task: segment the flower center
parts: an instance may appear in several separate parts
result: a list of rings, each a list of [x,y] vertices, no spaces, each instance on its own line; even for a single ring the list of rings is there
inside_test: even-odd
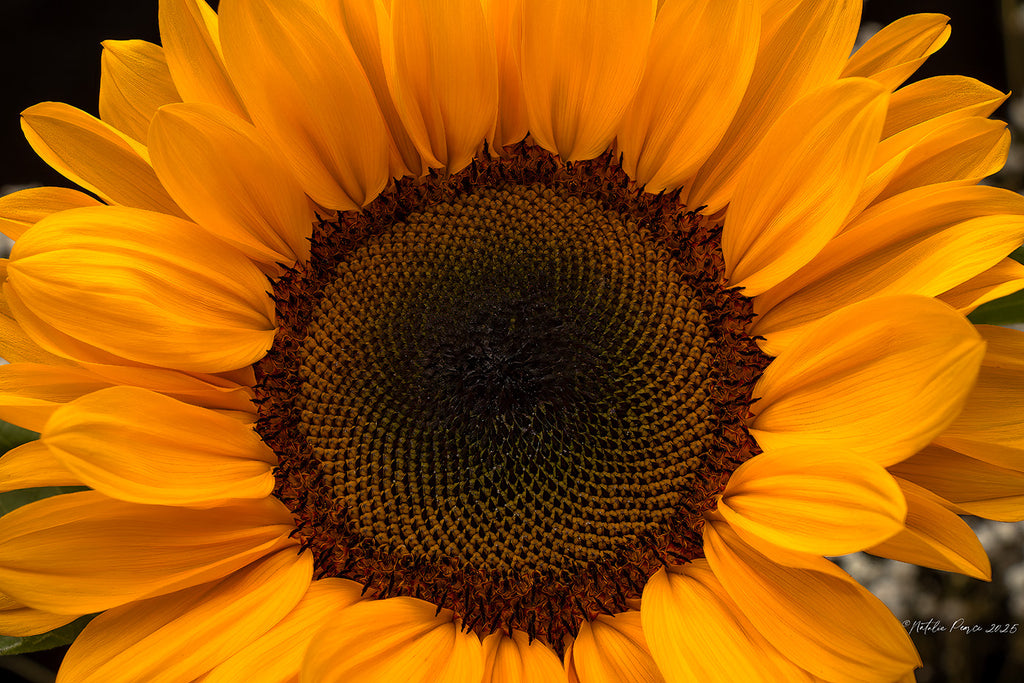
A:
[[[281,331],[270,354],[258,366],[261,435],[280,455],[277,493],[294,513],[304,545],[316,552],[318,576],[341,576],[362,582],[382,596],[413,595],[454,610],[469,628],[521,628],[556,646],[586,618],[626,609],[658,566],[701,556],[700,521],[733,469],[757,451],[744,427],[752,384],[767,362],[743,331],[752,314],[748,300],[722,286],[718,227],[679,206],[677,198],[643,195],[606,159],[561,168],[545,153],[521,146],[508,158],[480,163],[454,178],[432,177],[379,198],[368,210],[318,225],[309,263],[275,283]]]

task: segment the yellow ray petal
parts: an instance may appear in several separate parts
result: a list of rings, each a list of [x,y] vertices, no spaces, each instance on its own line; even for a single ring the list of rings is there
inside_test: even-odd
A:
[[[777,564],[744,543],[725,523],[710,521],[705,525],[704,546],[711,569],[739,608],[765,638],[796,664],[815,675],[837,683],[851,683],[869,680],[892,680],[922,664],[906,631],[881,602],[828,560],[806,555],[805,564],[816,569],[788,567]]]
[[[360,602],[346,609],[324,626],[309,645],[303,664],[300,680],[304,683],[375,683],[379,681],[401,681],[405,683],[459,683],[482,680],[483,668],[482,650],[476,634],[464,632],[448,610],[438,611],[434,605],[408,596]]]
[[[249,683],[287,683],[297,679],[308,644],[319,629],[337,617],[342,610],[361,599],[362,586],[352,581],[333,577],[313,582],[299,603],[279,622],[268,631],[213,669],[202,679],[203,683],[236,683],[243,680]]]
[[[972,515],[1004,522],[1015,522],[1024,520],[1024,472],[1024,460],[1021,469],[1008,469],[969,457],[940,446],[931,445],[906,460],[891,467],[891,473],[927,489],[958,506]]]
[[[823,555],[840,555],[858,551],[887,539],[901,530],[908,509],[898,485],[880,465],[855,455],[838,451],[825,452],[811,448],[791,448],[763,453],[746,462],[732,473],[718,505],[718,511],[743,539],[758,548],[758,539],[795,551]]]
[[[719,145],[692,182],[686,204],[693,207],[704,205],[708,207],[705,213],[715,213],[728,204],[739,182],[738,173],[741,166],[768,130],[785,110],[797,100],[837,78],[853,47],[859,26],[862,3],[857,0],[803,0],[793,8],[790,3],[777,3],[774,13],[767,7],[764,19],[766,25],[749,85],[730,126]]]
[[[950,34],[949,17],[941,14],[915,14],[898,19],[880,30],[853,54],[842,73],[842,77],[866,77],[877,81],[890,90],[897,88],[931,55],[945,44]]]
[[[482,640],[482,654],[484,665],[482,683],[566,683],[561,661],[550,648],[538,640],[531,640],[525,632],[515,631],[509,636],[498,630]]]
[[[117,680],[163,682],[192,681],[260,637],[286,616],[308,590],[313,568],[311,553],[296,554],[291,547],[258,561],[216,583],[201,585],[178,592],[114,608],[95,618],[74,642],[63,662],[58,680],[86,683],[104,683]]]
[[[161,185],[149,163],[148,152],[144,146],[107,124],[78,109],[62,103],[45,102],[33,106],[22,112],[22,129],[33,150],[49,165],[73,182],[94,193],[107,202],[174,215],[184,215]]]
[[[973,78],[956,75],[946,75],[933,77],[912,83],[898,90],[892,95],[883,131],[883,138],[888,138],[900,132],[930,121],[945,125],[953,121],[974,116],[986,117],[993,113],[1009,96]]]
[[[0,635],[21,637],[36,635],[45,633],[65,625],[76,619],[77,615],[58,615],[27,607],[7,596],[0,594]]]
[[[934,493],[911,482],[897,478],[907,500],[908,510],[905,530],[882,543],[866,550],[871,554],[941,570],[957,572],[982,580],[991,580],[991,567],[986,553],[972,529],[956,514],[946,507],[946,501]]]
[[[102,120],[140,142],[146,142],[150,122],[157,109],[164,105],[181,101],[170,74],[162,47],[142,40],[107,40],[102,43],[99,113]]]
[[[531,134],[538,144],[567,161],[591,159],[603,153],[608,147],[632,97],[640,84],[655,16],[655,2],[651,0],[630,0],[608,3],[597,0],[523,0],[522,81]]]
[[[207,506],[228,498],[261,498],[271,494],[275,481],[271,469],[277,462],[276,457],[249,425],[211,410],[186,404],[160,394],[133,387],[113,387],[88,394],[58,409],[46,424],[40,438],[62,464],[90,487],[118,500],[156,505]]]
[[[1011,258],[1007,258],[1000,261],[994,266],[941,294],[937,297],[965,316],[972,312],[981,305],[1024,289],[1024,265]]]
[[[213,104],[241,117],[247,117],[246,111],[233,84],[227,74],[221,49],[217,14],[210,7],[205,0],[159,0],[159,27],[168,67],[177,90],[185,101]]]
[[[49,449],[37,439],[7,451],[0,459],[0,492],[4,492],[27,488],[54,486],[82,486],[83,482],[57,460]]]
[[[427,165],[445,167],[454,174],[466,166],[494,129],[498,103],[498,81],[494,37],[488,29],[481,4],[478,0],[394,0],[391,9],[391,46],[394,53],[385,55],[385,66],[394,101],[408,132]]]
[[[50,214],[68,209],[100,205],[99,201],[88,195],[73,189],[58,187],[38,187],[18,191],[0,197],[0,230],[8,237],[16,241],[30,227]]]
[[[210,105],[182,104],[164,107],[154,119],[150,136],[150,146],[154,168],[164,185],[184,210],[198,223],[256,260],[267,264],[282,263],[288,266],[308,258],[310,237],[315,219],[311,204],[300,186],[257,130],[247,122]]]
[[[307,193],[320,205],[333,209],[355,210],[372,201],[384,187],[389,179],[388,163],[391,140],[369,82],[346,36],[305,0],[232,0],[221,5],[223,45],[228,69],[256,126],[272,139]]]
[[[641,84],[622,122],[616,143],[622,153],[622,168],[649,192],[676,188],[695,173],[718,144],[731,122],[750,78],[757,52],[759,17],[757,3],[745,0],[725,3],[711,0],[676,0],[667,4],[658,14]]]
[[[80,358],[81,348],[69,346],[62,335],[134,361],[178,369],[212,373],[247,366],[264,355],[274,336],[274,311],[266,278],[244,255],[212,237],[196,225],[168,216],[127,208],[103,207],[76,209],[49,216],[31,229],[14,247],[4,289],[17,318],[36,342],[51,352],[87,361],[108,362],[106,358]]]
[[[522,0],[483,0],[484,11],[490,31],[494,37],[498,78],[498,107],[494,130],[487,139],[492,148],[513,144],[524,139],[528,132],[528,121],[520,71],[522,36]]]
[[[810,326],[795,343],[771,363],[754,388],[753,395],[761,399],[752,407],[756,414],[749,430],[764,450],[791,445],[825,448],[848,448],[883,465],[894,464],[925,446],[957,417],[976,378],[985,345],[974,328],[945,304],[923,297],[903,296],[874,299],[849,306]]]
[[[592,621],[583,623],[572,646],[571,662],[580,683],[660,683],[665,680],[648,649],[641,624],[641,613],[636,610],[610,615],[601,615]],[[672,632],[679,638],[683,634]]]
[[[219,579],[280,548],[295,545],[287,536],[293,529],[290,511],[274,498],[237,502],[206,510],[134,504],[113,500],[94,490],[55,496],[22,506],[0,518],[0,585],[5,593],[29,606],[57,613],[80,614],[102,611],[126,603]]]
[[[686,565],[677,573],[660,570],[651,577],[645,587],[641,604],[641,618],[651,652],[667,683],[688,683],[692,681],[743,681],[758,682],[807,680],[808,676],[785,658],[769,644],[737,607],[709,568],[707,561],[702,559]]]
[[[845,79],[808,95],[790,108],[765,135],[738,175],[739,185],[732,199],[723,230],[722,245],[727,277],[731,284],[745,288],[745,296],[758,295],[784,279],[811,260],[841,228],[863,182],[880,133],[888,95],[880,85],[868,79]]]

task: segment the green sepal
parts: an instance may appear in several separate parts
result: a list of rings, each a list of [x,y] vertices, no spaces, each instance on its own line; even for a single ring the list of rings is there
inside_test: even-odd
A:
[[[974,324],[1008,325],[1024,323],[1024,290],[1012,294],[984,304],[971,313],[967,318]]]
[[[8,423],[0,421],[0,454],[4,453],[16,447],[39,438],[39,434],[33,431]]]
[[[0,516],[4,515],[23,505],[57,495],[88,490],[88,487],[74,486],[52,486],[21,489],[0,493]]]
[[[96,615],[92,614],[80,617],[68,624],[43,634],[22,637],[12,636],[0,636],[0,656],[20,654],[48,650],[70,644]]]

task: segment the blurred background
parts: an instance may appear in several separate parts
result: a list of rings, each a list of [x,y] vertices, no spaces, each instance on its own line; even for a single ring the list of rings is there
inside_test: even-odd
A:
[[[96,115],[102,40],[139,38],[158,43],[157,0],[105,0],[101,2],[68,2],[64,0],[0,0],[0,71],[5,85],[0,89],[0,195],[31,185],[72,185],[37,158],[22,137],[17,113],[42,100],[64,101]],[[950,628],[959,618],[967,625],[1018,625],[1014,634],[946,632],[918,633],[913,636],[926,666],[916,674],[920,683],[1016,683],[1024,680],[1024,525],[969,520],[992,558],[993,580],[989,583],[860,554],[841,559],[842,565],[884,601],[902,622],[935,620]],[[1018,95],[1024,92],[1024,0],[867,0],[864,4],[862,42],[883,26],[902,16],[922,12],[942,13],[951,17],[952,35],[944,48],[930,58],[911,80],[944,74],[964,74],[1015,94],[993,117],[1009,122],[1015,139],[1005,169],[989,182],[1018,191],[1024,188],[1024,99]],[[41,683],[52,680],[64,648],[0,658],[0,679]],[[1014,318],[1024,320],[1024,308]]]

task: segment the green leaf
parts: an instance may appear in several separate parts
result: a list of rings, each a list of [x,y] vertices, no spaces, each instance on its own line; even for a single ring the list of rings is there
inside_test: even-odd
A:
[[[38,438],[39,434],[30,430],[19,427],[15,425],[0,421],[0,454],[5,453],[9,450],[15,447],[34,440]]]
[[[58,487],[42,487],[22,489],[0,493],[0,515],[4,515],[23,505],[56,495],[88,490],[88,487],[66,486]]]
[[[66,625],[54,630],[40,635],[20,637],[10,636],[0,636],[0,656],[20,654],[52,649],[70,644],[96,615],[85,615]]]
[[[1006,325],[1024,323],[1024,291],[1020,291],[980,306],[967,317],[972,323],[979,324]]]

